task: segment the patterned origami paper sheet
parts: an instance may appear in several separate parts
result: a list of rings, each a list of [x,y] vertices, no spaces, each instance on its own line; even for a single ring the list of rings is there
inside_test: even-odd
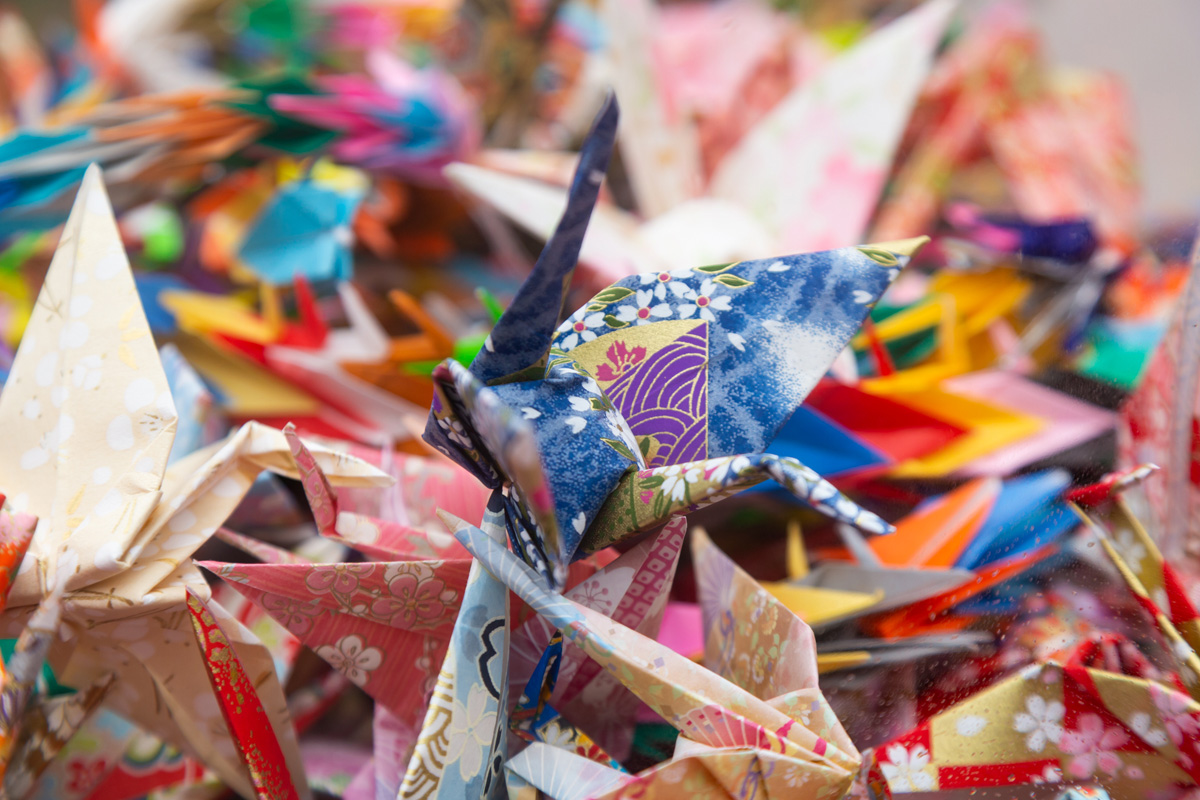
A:
[[[434,372],[436,396],[424,438],[492,488],[511,482],[509,536],[523,557],[562,587],[567,566],[578,550],[594,551],[636,532],[652,529],[685,508],[709,504],[770,477],[822,513],[878,533],[888,531],[887,523],[858,507],[801,463],[762,451],[837,356],[869,310],[923,240],[632,276],[604,290],[560,325],[558,314],[607,162],[617,123],[616,100],[609,99],[584,147],[566,211],[533,271],[469,368],[448,360]],[[594,479],[579,482],[572,465],[586,457]]]
[[[590,576],[572,586],[564,596],[598,612],[606,614],[619,623],[648,637],[659,634],[687,528],[685,517],[672,518],[658,533],[640,542]],[[617,679],[586,658],[586,654],[573,644],[565,643],[561,661],[557,668],[557,686],[548,699],[552,705],[578,724],[604,751],[618,758],[627,758],[632,742],[632,727],[640,702],[623,687]],[[523,690],[555,633],[553,626],[542,617],[535,614],[514,631],[511,641],[510,691],[516,693]]]
[[[966,476],[1010,475],[1035,462],[1095,438],[1114,429],[1116,418],[1115,414],[1037,384],[1014,373],[982,371],[949,379],[943,383],[951,391],[979,399],[985,399],[1011,410],[1043,419],[1047,422],[1038,434],[992,452],[974,461],[961,471]]]
[[[188,588],[207,603],[210,589],[188,558],[228,516],[263,469],[297,476],[283,433],[252,423],[227,438],[166,466],[176,427],[175,409],[97,169],[87,174],[0,400],[0,419],[11,432],[9,457],[0,464],[0,478],[16,507],[37,515],[40,520],[23,569],[15,579],[0,625],[8,636],[16,635],[36,613],[56,615],[47,628],[69,630],[71,636],[48,643],[48,660],[63,683],[83,690],[114,674],[104,702],[146,729],[197,753],[233,786],[250,795],[250,780],[220,715],[204,715],[193,698],[211,693],[202,657],[185,610]],[[231,620],[226,632],[245,669],[254,675],[295,784],[303,790],[303,770],[270,654],[241,626]],[[360,461],[316,448],[317,457],[335,481],[363,486],[387,483],[386,476]],[[226,615],[215,603],[209,609],[220,618]]]
[[[1200,708],[1194,700],[1200,668],[1194,648],[1196,613],[1178,578],[1124,502],[1121,493],[1147,478],[1155,469],[1142,467],[1108,476],[1099,483],[1073,490],[1069,496],[1094,508],[1095,518],[1073,505],[1166,645],[1162,657],[1173,666],[1166,671],[1155,666],[1130,642],[1087,639],[1048,655],[1013,675],[937,713],[911,731],[877,749],[881,767],[894,793],[1080,781],[1117,796],[1178,796],[1196,785],[1195,733],[1200,730]]]
[[[404,798],[501,798],[505,796],[502,770],[506,755],[506,742],[508,723],[509,589],[494,577],[478,562],[473,562],[449,646],[414,749],[397,796]],[[484,518],[483,527],[493,539],[503,544],[505,534],[503,504],[497,495]]]
[[[1078,780],[1095,781],[1118,796],[1144,796],[1192,785],[1196,782],[1195,732],[1200,729],[1200,707],[1185,692],[1156,682],[1072,664],[1037,663],[922,723],[917,729],[876,750],[892,792],[899,793]]]
[[[584,796],[669,796],[675,784],[685,779],[699,797],[725,798],[739,795],[746,786],[769,797],[802,796],[815,797],[846,792],[863,761],[816,687],[816,667],[811,630],[777,603],[722,554],[701,550],[716,570],[713,599],[760,609],[796,657],[784,662],[774,639],[757,639],[757,628],[747,617],[742,625],[719,625],[710,631],[709,656],[714,673],[596,612],[548,589],[540,576],[516,556],[475,527],[459,523],[455,535],[487,569],[682,733],[675,758],[611,787],[612,769],[590,771],[610,792],[593,783]],[[540,748],[542,773],[517,775],[523,781],[548,792],[547,780],[561,782],[579,756],[560,750]],[[751,658],[721,658],[740,648]],[[731,606],[719,602],[719,615]]]
[[[611,26],[617,93],[630,108],[629,124],[622,129],[620,145],[645,223],[609,204],[600,204],[580,256],[602,279],[615,280],[640,271],[686,269],[696,264],[762,258],[779,252],[809,252],[860,243],[935,49],[954,8],[951,2],[931,2],[873,34],[830,63],[780,101],[718,164],[708,187],[700,192],[700,156],[690,122],[673,117],[658,87],[645,41],[652,31],[655,9],[641,0],[607,0],[603,15]],[[563,191],[532,179],[467,164],[454,164],[446,172],[456,185],[492,206],[538,237],[549,238],[565,202]]]

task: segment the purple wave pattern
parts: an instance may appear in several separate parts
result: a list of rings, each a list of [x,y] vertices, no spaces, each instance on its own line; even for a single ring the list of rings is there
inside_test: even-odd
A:
[[[655,436],[660,448],[648,463],[649,467],[664,466],[707,458],[707,399],[708,353],[707,325],[702,323],[623,374],[605,389],[606,394],[625,418],[635,436]]]

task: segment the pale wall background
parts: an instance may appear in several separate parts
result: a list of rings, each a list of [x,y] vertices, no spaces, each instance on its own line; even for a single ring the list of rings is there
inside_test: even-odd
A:
[[[1196,0],[1033,0],[1028,4],[1045,35],[1047,47],[1054,63],[1109,70],[1121,76],[1129,87],[1135,114],[1135,130],[1146,195],[1146,208],[1150,216],[1183,214],[1192,215],[1200,211],[1200,3]]]

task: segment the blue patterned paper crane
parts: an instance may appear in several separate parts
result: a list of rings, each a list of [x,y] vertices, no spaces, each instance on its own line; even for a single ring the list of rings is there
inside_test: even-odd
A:
[[[564,298],[609,159],[618,121],[617,103],[610,96],[585,142],[562,218],[531,273],[469,369],[449,360],[435,369],[435,397],[424,439],[505,496],[508,532],[515,550],[555,586],[560,586],[577,551],[593,551],[632,534],[658,527],[674,514],[715,502],[770,477],[817,510],[870,532],[887,533],[891,526],[859,507],[797,460],[774,456],[763,451],[860,326],[865,315],[925,239],[628,277],[604,290],[559,325]]]

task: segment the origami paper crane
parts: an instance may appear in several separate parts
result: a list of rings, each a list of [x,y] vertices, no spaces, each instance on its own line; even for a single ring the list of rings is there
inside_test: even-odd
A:
[[[805,405],[845,428],[866,444],[884,454],[892,461],[901,462],[930,455],[966,434],[964,428],[885,397],[865,392],[858,386],[847,385],[831,379],[822,379],[806,398]]]
[[[706,597],[709,637],[708,659],[716,674],[596,612],[547,589],[535,571],[476,527],[460,524],[455,535],[488,570],[682,734],[675,758],[632,778],[609,770],[578,768],[587,762],[573,753],[546,746],[531,745],[538,757],[509,762],[510,789],[519,791],[527,784],[561,798],[567,775],[590,780],[568,796],[622,797],[621,787],[649,797],[669,796],[671,786],[687,775],[690,789],[698,797],[724,798],[741,795],[741,787],[765,797],[793,796],[800,785],[808,797],[843,794],[856,774],[862,760],[816,686],[816,669],[811,630],[772,599],[723,555],[698,550],[714,580],[703,579],[714,593]],[[740,609],[761,611],[754,621]]]
[[[187,590],[207,603],[209,587],[188,558],[236,507],[262,469],[297,475],[283,433],[254,424],[167,467],[177,416],[97,168],[87,173],[0,400],[0,422],[8,432],[9,457],[0,462],[0,482],[11,494],[13,506],[39,516],[39,527],[0,621],[2,635],[16,636],[31,619],[51,618],[42,627],[67,634],[49,643],[48,660],[62,684],[84,690],[113,675],[104,703],[147,730],[196,754],[238,792],[252,795],[251,779],[219,714],[220,704],[196,700],[211,695],[205,664],[187,613]],[[290,778],[304,794],[303,770],[269,652],[213,602],[207,608],[220,623],[245,671],[252,675],[286,759]],[[387,477],[362,462],[316,448],[316,457],[337,482],[363,486],[387,483]]]
[[[0,227],[11,232],[52,227],[62,222],[69,208],[70,191],[78,186],[89,163],[103,164],[110,183],[123,189],[138,183],[171,179],[186,180],[200,178],[209,162],[225,158],[259,138],[269,126],[252,117],[225,106],[225,102],[240,96],[236,90],[200,89],[148,97],[134,97],[66,115],[70,119],[46,134],[19,132],[0,147],[0,180],[16,190],[16,195],[0,215]]]
[[[1010,269],[997,268],[979,273],[942,272],[927,281],[924,295],[907,306],[896,308],[878,308],[872,315],[874,325],[855,337],[853,344],[859,350],[882,345],[896,369],[877,368],[875,375],[864,381],[866,388],[882,395],[927,389],[943,378],[971,371],[988,365],[987,355],[995,350],[993,328],[1004,323],[1032,289],[1031,283]]]
[[[290,283],[300,274],[312,281],[332,279],[347,280],[351,277],[353,235],[350,224],[368,186],[365,175],[356,175],[354,180],[343,181],[343,185],[332,185],[307,178],[284,184],[260,212],[248,231],[239,251],[240,259],[260,278],[273,284]]]
[[[347,525],[337,534],[363,544],[379,539],[381,526],[363,520],[367,517],[389,520],[426,533],[445,530],[437,511],[444,510],[464,519],[482,518],[491,494],[467,471],[439,455],[429,457],[404,454],[387,449],[374,449],[350,444],[346,452],[369,462],[392,476],[397,483],[386,491],[343,489],[337,495],[338,518],[344,512],[354,512],[354,531]],[[419,541],[413,537],[408,548],[396,547],[397,552],[412,552],[423,557],[432,557],[432,552],[412,551]],[[422,536],[421,542],[428,540],[429,536]],[[362,524],[362,532],[356,530]]]
[[[1119,83],[1108,75],[1053,75],[1042,66],[1037,32],[1027,13],[1014,4],[995,4],[971,31],[957,40],[932,72],[906,140],[912,142],[898,166],[893,186],[881,206],[873,228],[873,236],[892,238],[929,229],[948,193],[959,187],[945,177],[991,159],[1017,211],[1026,218],[1045,221],[1084,216],[1094,219],[1103,237],[1134,236],[1140,190],[1136,171],[1129,168],[1134,159],[1127,100]]]
[[[506,757],[509,621],[509,591],[477,561],[472,563],[460,610],[425,718],[398,795],[404,798],[505,798],[502,770]],[[488,535],[502,546],[506,536],[504,503],[497,492],[482,521]]]
[[[463,157],[476,147],[479,135],[472,110],[455,78],[434,68],[417,69],[382,49],[374,49],[366,55],[366,67],[371,77],[350,75],[323,77],[315,81],[320,93],[304,95],[275,94],[270,99],[270,107],[321,128],[339,131],[331,152],[342,163],[357,164],[374,171],[389,170],[417,180],[436,180],[441,167],[451,160]]]
[[[213,692],[219,697],[222,714],[235,743],[242,762],[247,765],[256,798],[263,800],[294,800],[298,795],[279,742],[272,728],[272,721],[264,709],[255,689],[223,630],[201,598],[189,589],[186,603],[197,639],[204,652],[204,658]]]
[[[1033,463],[1081,444],[1113,430],[1116,424],[1115,414],[1036,383],[1015,373],[1004,371],[982,371],[946,380],[943,385],[950,391],[977,399],[985,399],[1012,411],[1041,418],[1047,422],[1038,434],[993,451],[969,464],[960,474],[968,476],[992,475],[997,476],[1012,475]]]
[[[1121,796],[1148,796],[1155,792],[1178,790],[1196,785],[1195,732],[1200,729],[1200,705],[1178,689],[1155,682],[1074,664],[1037,663],[921,724],[919,728],[877,749],[880,765],[893,793],[1082,780],[1095,782]]]
[[[459,614],[469,594],[473,610],[480,608],[482,585],[468,593],[471,561],[453,538],[437,530],[425,531],[339,509],[339,502],[317,462],[292,428],[284,429],[302,473],[302,483],[320,534],[384,561],[345,563],[311,563],[299,556],[242,538],[237,544],[267,562],[259,564],[201,562],[359,687],[377,700],[373,783],[394,796],[402,782],[433,696],[440,690],[439,665],[461,658],[463,627],[478,621],[476,614]],[[444,762],[431,774],[427,768],[422,781],[439,782]],[[497,639],[495,653],[508,653]],[[493,625],[487,636],[499,635]]]
[[[923,240],[635,276],[608,287],[559,326],[559,310],[602,179],[618,118],[615,100],[602,110],[580,158],[567,211],[533,271],[469,368],[448,360],[434,372],[436,395],[424,439],[493,488],[509,484],[510,537],[521,556],[562,587],[567,565],[580,547],[592,552],[634,532],[652,529],[682,509],[715,501],[770,476],[822,513],[876,532],[888,531],[887,523],[859,508],[800,463],[761,452],[857,329],[870,304],[880,296]],[[577,477],[582,458],[588,479]]]
[[[354,439],[369,442],[410,439],[433,392],[427,378],[410,376],[406,385],[408,400],[365,381],[339,364],[344,359],[386,358],[389,339],[351,283],[339,282],[337,290],[351,324],[346,329],[329,329],[320,315],[314,297],[301,275],[297,276],[294,293],[300,317],[294,321],[284,318],[278,290],[265,282],[260,285],[261,314],[254,313],[246,303],[235,297],[191,291],[166,290],[161,295],[161,302],[174,314],[181,330],[196,336],[181,337],[180,346],[209,380],[224,389],[229,412],[237,416],[302,419],[317,416]]]
[[[857,476],[884,471],[888,462],[887,455],[873,447],[864,440],[806,403],[798,409],[779,432],[772,444],[772,449],[779,455],[795,458],[827,478]]]
[[[1166,649],[1181,683],[1194,698],[1200,698],[1200,615],[1186,591],[1186,583],[1168,561],[1125,501],[1123,493],[1149,478],[1158,468],[1152,465],[1141,465],[1135,468],[1108,475],[1100,484],[1074,492],[1075,496],[1099,508],[1104,525],[1100,524],[1073,502],[1071,508],[1097,538],[1109,559],[1114,563],[1127,586],[1150,617],[1167,645]],[[1097,488],[1105,493],[1098,497]]]
[[[811,571],[796,523],[788,525],[787,582],[764,582],[764,587],[823,635],[821,656],[853,648],[871,656],[897,658],[901,647],[948,650],[972,649],[978,644],[961,632],[976,619],[968,601],[1040,564],[1054,552],[1050,543],[1076,526],[1057,497],[1068,483],[1065,474],[1050,472],[1001,481],[978,479],[940,497],[934,497],[897,522],[894,534],[866,541],[852,528],[838,526],[845,547],[820,549],[821,563]],[[845,630],[830,631],[832,625],[853,620],[870,638],[849,638]],[[861,660],[862,665],[874,663],[874,658]]]
[[[406,780],[415,794],[446,784],[442,790],[459,797],[463,781],[473,787],[480,769],[469,752],[459,780],[447,778],[457,765],[444,758],[447,726],[443,713],[461,714],[443,695],[449,685],[476,722],[482,703],[496,705],[495,691],[508,692],[507,667],[490,657],[485,684],[472,689],[478,654],[471,642],[485,637],[487,652],[504,654],[503,663],[508,664],[508,623],[480,622],[480,608],[494,608],[497,619],[507,620],[506,591],[487,587],[491,576],[468,575],[468,553],[445,531],[421,530],[343,509],[310,453],[292,428],[284,430],[303,475],[302,482],[321,535],[385,562],[320,564],[224,530],[217,535],[267,562],[262,564],[200,564],[218,574],[366,692],[377,698],[373,784],[393,796]],[[636,564],[640,576],[650,554],[665,555],[665,549],[646,544],[613,564],[610,574],[595,573],[595,565],[581,560],[572,566],[571,577],[587,593],[626,592]],[[666,591],[661,577],[638,584],[649,606],[625,609],[624,619],[654,618],[654,598]],[[469,514],[477,508],[478,484],[463,473],[473,483],[466,492],[456,492],[444,505]],[[438,498],[442,493],[437,476],[422,472],[422,493]],[[495,493],[489,507],[471,515],[493,520],[503,513],[503,502]],[[579,676],[583,689],[604,683]],[[528,623],[514,633],[525,642],[530,627]],[[456,737],[471,726],[456,718]],[[683,534],[674,532],[675,557]],[[414,459],[429,468],[429,459]]]
[[[881,767],[893,791],[898,792],[1079,780],[1096,784],[1122,797],[1178,792],[1197,784],[1196,732],[1200,730],[1200,707],[1193,698],[1200,687],[1200,664],[1195,650],[1197,615],[1178,578],[1119,494],[1147,477],[1154,469],[1142,467],[1108,476],[1098,484],[1073,490],[1071,497],[1098,509],[1104,526],[1073,504],[1074,510],[1091,530],[1165,641],[1164,656],[1175,668],[1165,675],[1136,650],[1097,649],[1087,640],[1051,660],[1030,665],[1017,674],[932,717],[916,729],[879,749]]]
[[[564,597],[605,615],[635,632],[654,639],[659,634],[687,528],[685,517],[672,517],[657,534],[642,541],[566,591]],[[589,740],[617,759],[627,758],[632,744],[632,729],[640,701],[621,686],[620,681],[589,660],[580,648],[565,642],[545,701],[554,714],[538,718],[530,733],[535,741],[562,740],[563,721],[549,718],[557,713],[583,727]],[[512,631],[509,670],[510,693],[517,697],[523,690],[531,701],[537,700],[543,684],[537,681],[537,691],[528,689],[556,632],[551,624],[536,614]],[[591,756],[587,745],[576,748],[578,754]]]
[[[799,617],[819,629],[875,611],[888,610],[912,603],[965,584],[973,577],[969,571],[954,569],[901,568],[883,565],[862,539],[855,540],[853,529],[841,531],[857,563],[827,561],[810,570],[805,559],[798,525],[792,524],[788,531],[788,581],[766,584],[765,588]]]
[[[1193,257],[1188,269],[1187,288],[1176,304],[1167,333],[1154,353],[1138,388],[1121,407],[1118,427],[1118,465],[1125,469],[1150,462],[1162,466],[1162,470],[1143,481],[1125,496],[1135,517],[1146,521],[1168,558],[1194,560],[1196,533],[1190,525],[1200,507],[1200,482],[1191,470],[1193,442],[1200,415],[1200,340],[1192,332],[1200,321],[1200,261]]]
[[[704,191],[699,191],[701,168],[695,133],[684,119],[674,119],[657,87],[646,47],[654,9],[642,0],[611,0],[605,3],[605,20],[610,27],[618,93],[632,108],[630,123],[621,133],[621,150],[644,222],[606,202],[599,205],[579,258],[605,280],[615,281],[637,272],[686,269],[692,266],[845,246],[861,241],[935,47],[954,7],[950,2],[930,2],[861,42],[780,101],[721,161]],[[531,179],[468,164],[453,164],[445,173],[455,185],[496,209],[534,235],[549,239],[565,200],[562,190]]]
[[[445,655],[470,568],[467,559],[423,560],[410,557],[387,562],[323,564],[300,560],[260,564],[202,564],[270,614],[288,630],[399,718],[418,726],[428,697],[435,687],[437,662]]]

